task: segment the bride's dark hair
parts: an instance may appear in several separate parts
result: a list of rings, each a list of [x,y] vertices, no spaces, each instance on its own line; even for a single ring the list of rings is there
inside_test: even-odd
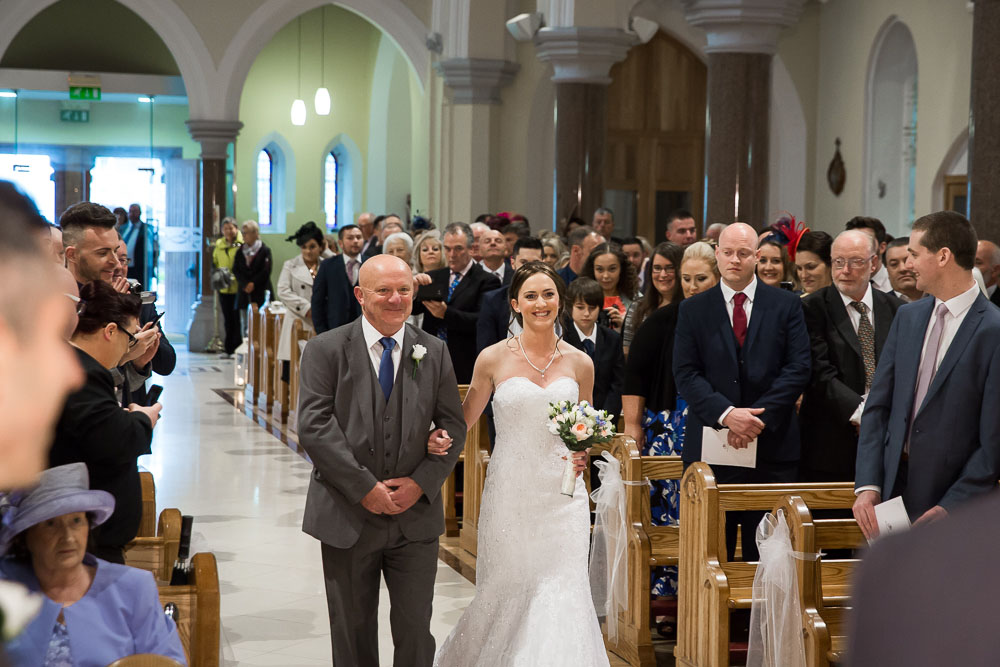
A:
[[[555,285],[559,301],[559,310],[557,314],[557,322],[564,309],[566,286],[562,278],[549,265],[539,261],[532,261],[523,265],[514,272],[508,291],[508,304],[517,299],[523,285],[526,280],[532,276],[539,274],[543,274],[549,277]],[[514,319],[523,327],[523,318],[521,314],[514,311],[510,305],[510,316]]]

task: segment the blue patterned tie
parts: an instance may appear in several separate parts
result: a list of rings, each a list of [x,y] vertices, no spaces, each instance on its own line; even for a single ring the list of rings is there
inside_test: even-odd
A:
[[[383,347],[378,376],[379,383],[385,398],[387,403],[392,390],[394,380],[394,370],[392,356],[392,350],[395,345],[395,340],[390,337],[384,337],[379,341]]]
[[[455,273],[449,285],[447,296],[447,303],[450,303],[454,292],[462,277],[460,273]],[[437,333],[437,337],[443,341],[447,342],[448,339],[447,330],[442,324]]]
[[[593,341],[589,339],[584,339],[582,343],[585,351],[592,359],[594,359],[595,353],[595,345]]]

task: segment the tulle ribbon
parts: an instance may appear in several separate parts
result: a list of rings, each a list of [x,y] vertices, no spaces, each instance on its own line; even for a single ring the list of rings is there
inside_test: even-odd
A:
[[[598,617],[606,619],[606,630],[609,641],[613,643],[617,641],[619,612],[627,610],[628,589],[626,556],[627,548],[626,485],[647,485],[649,481],[637,482],[625,482],[621,476],[619,462],[610,452],[602,452],[602,460],[595,461],[600,481],[600,487],[591,493],[591,499],[596,503],[595,520],[589,568],[592,595]]]
[[[819,555],[792,551],[790,534],[783,510],[779,509],[776,516],[768,512],[756,529],[756,541],[760,554],[760,560],[754,577],[747,667],[806,667],[802,628],[802,612],[799,599],[795,560],[817,560]]]

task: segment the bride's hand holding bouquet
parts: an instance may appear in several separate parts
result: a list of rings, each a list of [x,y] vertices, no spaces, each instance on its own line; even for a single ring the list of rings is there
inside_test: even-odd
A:
[[[608,442],[614,437],[615,433],[612,417],[605,411],[598,410],[585,401],[574,403],[570,401],[562,401],[550,404],[549,418],[549,432],[559,436],[565,446],[573,452],[583,453],[583,456],[574,456],[568,460],[564,472],[561,491],[564,495],[573,496],[579,464],[578,459],[582,459],[585,468],[586,452],[590,447]]]

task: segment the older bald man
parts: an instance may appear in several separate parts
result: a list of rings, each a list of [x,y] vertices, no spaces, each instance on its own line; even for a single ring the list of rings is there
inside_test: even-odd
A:
[[[748,225],[735,222],[721,233],[716,256],[722,280],[717,286],[681,302],[674,346],[673,371],[679,393],[689,405],[683,456],[685,465],[701,460],[703,428],[725,429],[730,446],[743,449],[756,438],[756,467],[748,468],[717,465],[713,467],[718,482],[783,482],[796,480],[800,455],[800,436],[794,405],[810,378],[810,345],[799,296],[757,281],[755,270],[759,256],[756,231]],[[755,532],[762,513],[727,513],[727,549],[731,559],[734,553],[737,525],[742,525],[743,559],[757,560]]]

